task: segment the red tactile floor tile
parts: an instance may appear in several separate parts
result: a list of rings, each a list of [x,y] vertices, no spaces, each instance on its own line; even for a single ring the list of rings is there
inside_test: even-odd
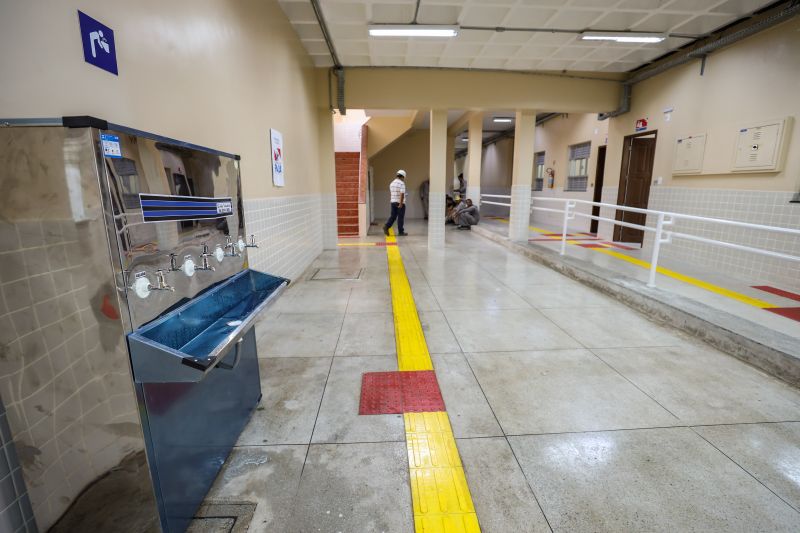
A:
[[[393,414],[402,413],[403,403],[403,397],[399,372],[371,372],[362,374],[362,380],[359,415],[385,414]]]
[[[444,411],[445,407],[436,376],[434,371],[411,371],[401,372],[401,378],[403,398],[403,412],[427,412]]]
[[[800,301],[800,294],[798,294],[769,286],[753,286],[753,288],[757,289],[789,299]]]
[[[783,308],[766,308],[765,310],[796,321],[800,322],[800,307],[787,307]]]
[[[396,371],[363,373],[359,413],[361,415],[390,414],[401,414],[405,412],[424,412],[445,411],[444,403],[434,371]]]
[[[579,246],[586,248],[605,248],[609,247],[604,244],[598,244],[590,243],[584,244],[578,243],[578,247]]]

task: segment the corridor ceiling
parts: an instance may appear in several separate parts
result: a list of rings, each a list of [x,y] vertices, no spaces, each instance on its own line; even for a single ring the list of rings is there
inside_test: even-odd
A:
[[[318,0],[341,63],[344,67],[366,66],[467,68],[524,71],[572,71],[613,73],[631,71],[718,28],[725,26],[775,2],[760,0],[421,0],[417,20],[421,24],[458,24],[463,27],[456,38],[372,38],[368,36],[368,25],[372,23],[406,24],[413,21],[417,0]],[[317,66],[332,66],[332,62],[310,0],[281,0],[281,5]],[[555,33],[516,31],[494,31],[495,27],[570,30],[638,31],[677,34],[658,44],[628,44],[582,41],[577,33]],[[489,28],[489,30],[462,29],[465,25]]]

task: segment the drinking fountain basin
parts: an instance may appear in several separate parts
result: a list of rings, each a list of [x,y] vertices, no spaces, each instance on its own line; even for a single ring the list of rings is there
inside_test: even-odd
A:
[[[207,373],[224,359],[226,365],[236,364],[239,356],[239,342],[253,325],[259,314],[278,297],[289,283],[287,279],[247,269],[193,298],[186,303],[128,335],[135,381],[139,383],[188,382],[200,381]]]

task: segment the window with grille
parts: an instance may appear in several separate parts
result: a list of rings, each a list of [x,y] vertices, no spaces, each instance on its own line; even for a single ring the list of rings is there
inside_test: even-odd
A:
[[[587,142],[570,146],[569,149],[569,156],[568,171],[566,191],[586,191],[588,183],[588,161],[591,148],[591,144]]]
[[[539,152],[535,154],[535,174],[534,189],[532,190],[538,191],[543,191],[544,172],[545,156],[545,152]]]

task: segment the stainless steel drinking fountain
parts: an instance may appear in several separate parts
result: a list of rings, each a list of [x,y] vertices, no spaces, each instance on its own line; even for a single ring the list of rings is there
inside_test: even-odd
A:
[[[249,269],[248,251],[258,245],[245,229],[237,156],[146,133],[90,117],[41,120],[0,120],[0,241],[3,251],[27,260],[0,270],[9,310],[0,309],[0,388],[39,530],[183,533],[209,490],[261,396],[254,321],[289,284],[286,279]]]

